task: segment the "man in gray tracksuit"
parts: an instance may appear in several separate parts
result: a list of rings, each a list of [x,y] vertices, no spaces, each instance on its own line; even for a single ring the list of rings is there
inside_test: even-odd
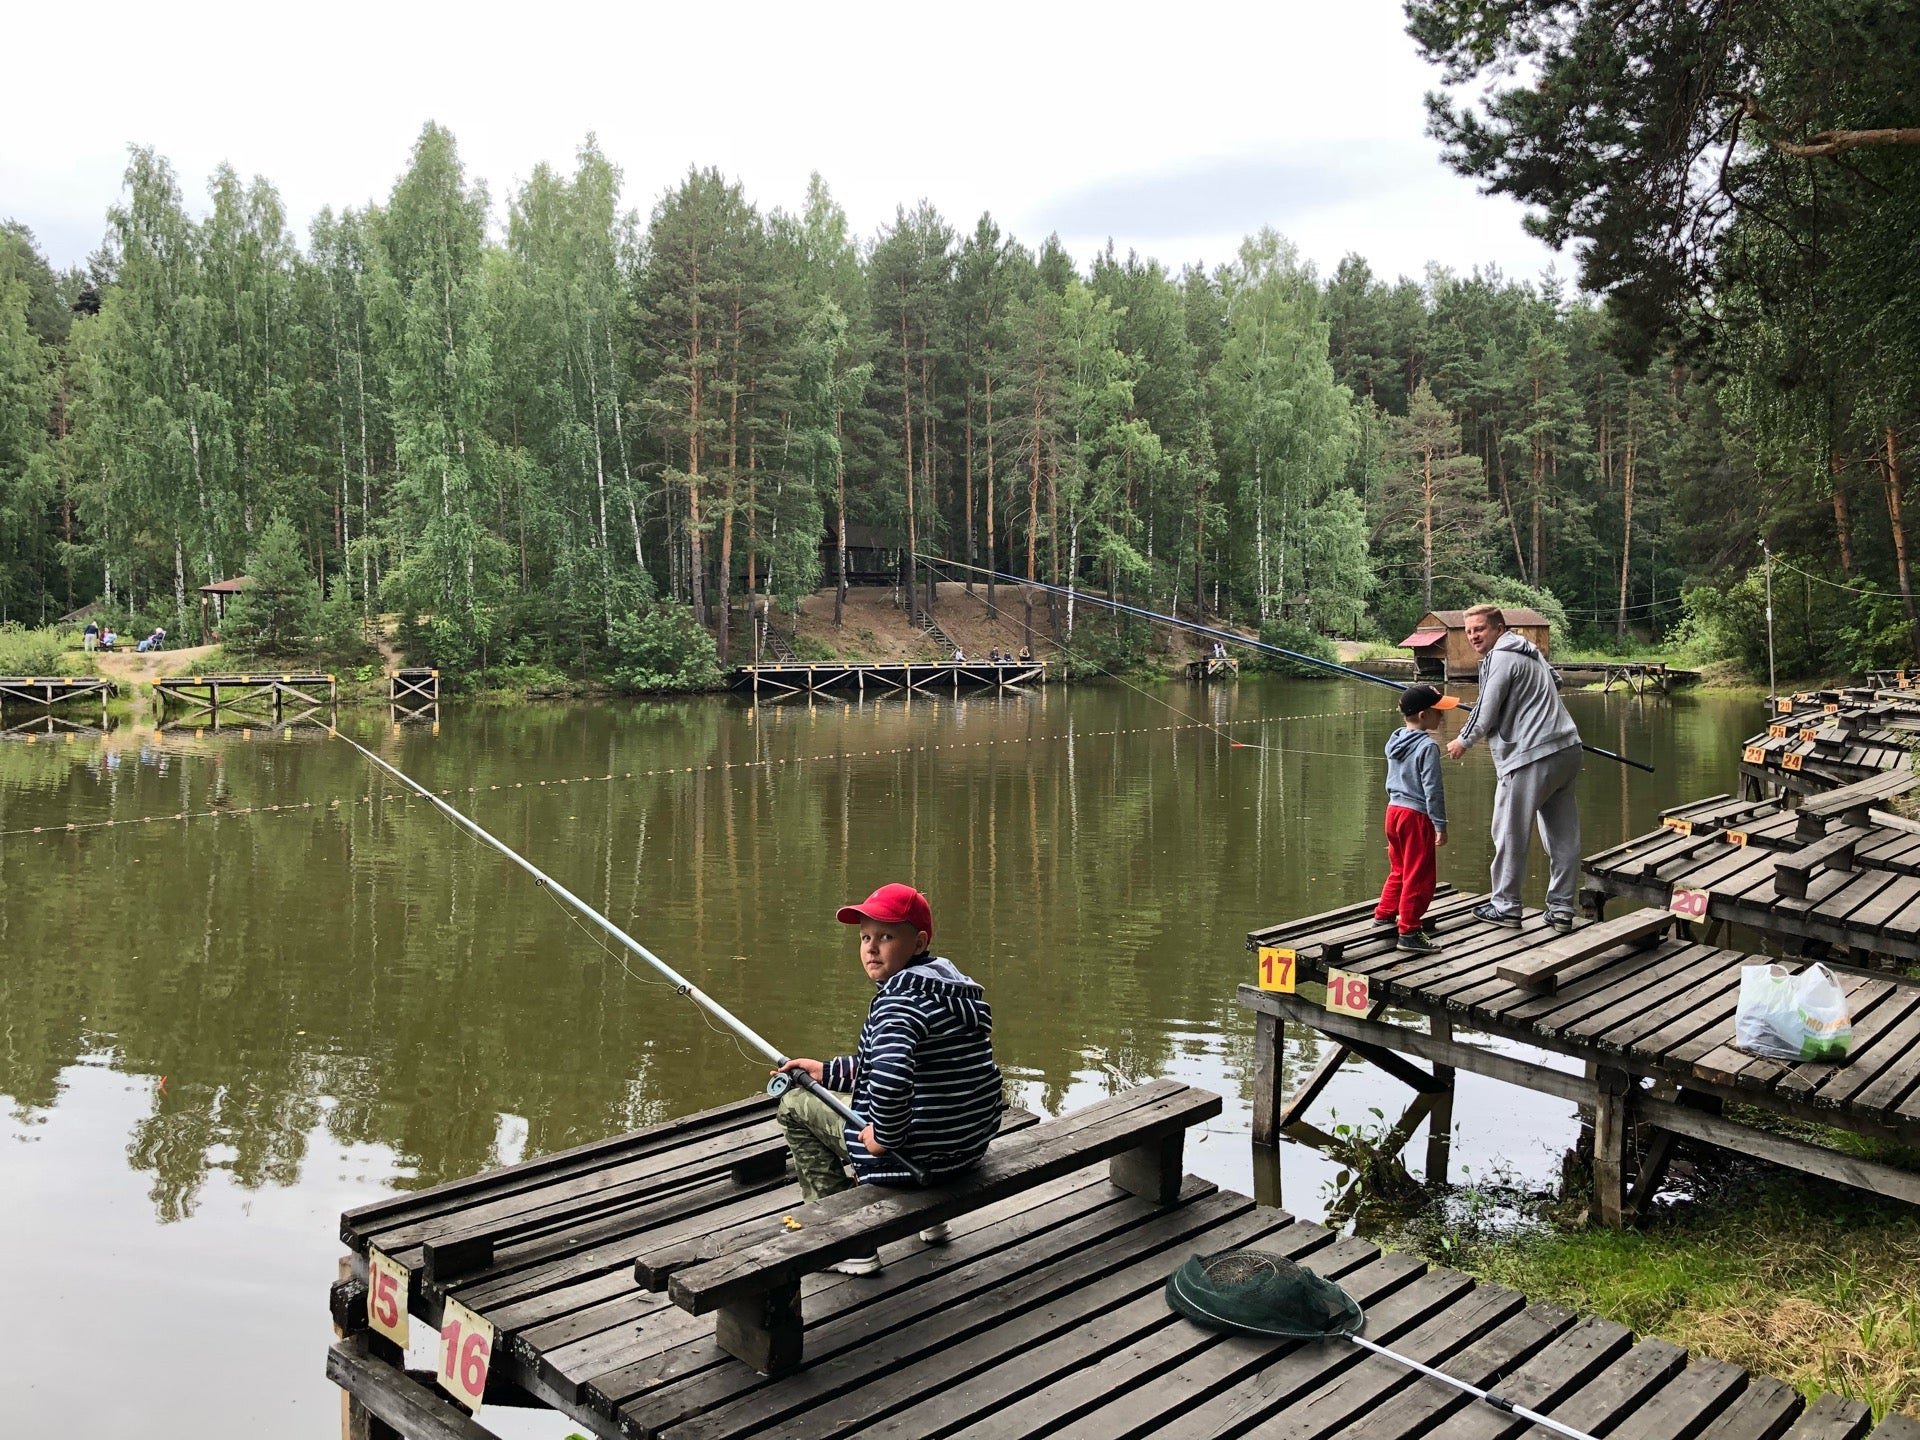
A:
[[[1488,739],[1498,778],[1492,830],[1491,900],[1473,912],[1478,918],[1515,927],[1521,922],[1521,895],[1535,819],[1551,865],[1547,902],[1547,924],[1563,932],[1573,928],[1575,890],[1580,860],[1580,836],[1575,787],[1582,762],[1582,742],[1577,727],[1560,698],[1552,669],[1537,647],[1507,629],[1500,609],[1484,604],[1466,611],[1467,636],[1480,656],[1478,697],[1468,722],[1447,748],[1448,758],[1457,759],[1482,738]]]

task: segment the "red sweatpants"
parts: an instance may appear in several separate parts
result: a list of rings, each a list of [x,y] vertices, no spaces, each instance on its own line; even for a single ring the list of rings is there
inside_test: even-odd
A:
[[[1436,827],[1425,813],[1402,806],[1388,805],[1385,823],[1390,869],[1376,909],[1376,919],[1397,918],[1398,931],[1403,934],[1419,929],[1435,891],[1437,867]]]

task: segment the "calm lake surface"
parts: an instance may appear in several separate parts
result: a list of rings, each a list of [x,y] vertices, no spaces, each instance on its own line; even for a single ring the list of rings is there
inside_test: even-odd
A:
[[[321,1377],[341,1209],[741,1097],[765,1069],[526,878],[326,735],[158,735],[142,720],[100,738],[0,744],[0,1208],[7,1234],[0,1326],[0,1435],[336,1436],[339,1394]],[[342,728],[467,811],[794,1055],[849,1049],[871,991],[833,909],[897,878],[930,894],[940,951],[983,982],[995,1009],[997,1053],[1030,1108],[1057,1113],[1133,1080],[1173,1074],[1224,1093],[1227,1112],[1188,1148],[1188,1168],[1242,1191],[1257,1185],[1248,1132],[1251,1025],[1232,995],[1252,973],[1248,929],[1366,897],[1383,876],[1381,745],[1398,719],[1384,687],[1252,677],[1226,688],[1079,686],[1021,696],[751,707],[732,700],[447,710],[437,733],[343,713]],[[1754,700],[1580,695],[1569,700],[1588,740],[1654,762],[1653,776],[1588,756],[1580,794],[1588,852],[1653,826],[1662,805],[1732,787],[1740,738],[1759,722]],[[1571,1106],[1461,1076],[1453,1178],[1497,1172],[1546,1183],[1578,1127]],[[1482,750],[1447,770],[1453,841],[1441,854],[1441,878],[1484,889],[1493,774]],[[1356,1065],[1315,1106],[1318,1123],[1406,1103],[1394,1084]],[[1295,1214],[1324,1214],[1333,1165],[1288,1144],[1279,1192]],[[565,1435],[564,1421],[489,1410],[487,1423],[513,1435]]]

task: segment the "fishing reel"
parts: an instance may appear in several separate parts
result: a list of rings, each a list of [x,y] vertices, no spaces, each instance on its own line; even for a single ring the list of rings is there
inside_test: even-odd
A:
[[[770,1075],[766,1083],[766,1093],[771,1097],[777,1099],[783,1096],[796,1082],[796,1077],[792,1072],[781,1070]]]

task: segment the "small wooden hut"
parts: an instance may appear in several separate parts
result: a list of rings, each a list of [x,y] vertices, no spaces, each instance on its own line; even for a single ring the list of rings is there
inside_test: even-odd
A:
[[[1418,677],[1445,681],[1474,679],[1480,659],[1466,637],[1464,610],[1435,610],[1427,613],[1410,635],[1398,643],[1412,652]],[[1544,655],[1550,655],[1550,621],[1537,611],[1526,607],[1502,606],[1508,627],[1536,646]]]

